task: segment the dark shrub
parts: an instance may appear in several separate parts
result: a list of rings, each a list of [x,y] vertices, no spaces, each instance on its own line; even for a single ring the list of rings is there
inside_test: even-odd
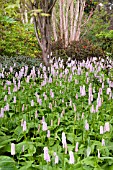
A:
[[[63,43],[61,41],[55,42],[54,42],[52,46],[53,56],[60,57],[65,60],[63,61],[65,62],[70,57],[72,59],[76,59],[77,61],[88,60],[86,59],[92,57],[96,57],[98,58],[100,57],[104,58],[105,56],[105,55],[101,48],[98,46],[93,45],[90,41],[86,40],[81,40],[77,42],[72,42],[67,48],[63,48]]]

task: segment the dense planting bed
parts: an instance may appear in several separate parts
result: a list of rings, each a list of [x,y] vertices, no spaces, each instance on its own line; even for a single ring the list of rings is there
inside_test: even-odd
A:
[[[14,74],[13,72],[16,68],[15,64],[7,70],[1,63],[0,68],[0,169],[3,170],[35,170],[75,170],[73,169],[82,170],[100,170],[113,169],[113,61],[109,59],[107,60],[103,59],[97,60],[97,58],[92,58],[82,62],[73,61],[69,61],[67,68],[63,69],[62,61],[54,63],[49,70],[49,78],[46,74],[46,69],[41,63],[39,69],[32,68],[29,74],[27,66],[22,67],[20,71]]]

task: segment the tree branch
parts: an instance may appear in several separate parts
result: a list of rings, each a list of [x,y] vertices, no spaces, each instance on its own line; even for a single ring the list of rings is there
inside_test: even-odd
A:
[[[43,47],[40,40],[37,28],[37,24],[35,16],[34,18],[34,25],[36,36],[36,37],[41,48],[42,50],[43,48]]]
[[[48,13],[52,13],[51,12],[57,0],[54,0],[53,4],[52,4],[48,10]]]

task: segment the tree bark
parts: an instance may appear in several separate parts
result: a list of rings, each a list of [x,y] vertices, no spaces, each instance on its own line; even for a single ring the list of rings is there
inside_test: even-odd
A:
[[[54,6],[56,2],[56,0],[40,0],[38,1],[34,0],[34,3],[31,2],[33,7],[34,13],[35,13],[34,16],[34,23],[35,31],[37,39],[42,51],[42,56],[44,63],[47,67],[50,66],[49,62],[49,58],[51,51],[51,34],[52,30],[51,23],[52,11]],[[37,12],[37,9],[41,9],[43,11],[41,12]]]
[[[52,14],[52,19],[53,23],[52,21],[53,32],[54,40],[57,41],[58,41],[57,31],[56,24],[56,19],[55,15],[56,9],[54,7]]]
[[[85,2],[85,0],[80,0],[80,8],[78,21],[76,34],[75,39],[75,41],[79,41],[80,37],[80,33],[82,21],[83,16],[84,12]]]
[[[60,39],[63,40],[64,29],[63,20],[64,22],[63,15],[63,0],[59,0],[59,5],[60,9],[59,14],[60,12]]]
[[[60,20],[59,18],[60,24],[60,30],[59,30],[60,32],[59,37],[57,36],[59,40],[63,40],[64,44],[64,47],[67,47],[70,43],[74,41],[78,41],[80,37],[81,30],[81,26],[84,12],[85,2],[87,0],[76,0],[76,2],[73,0],[59,0],[59,8]],[[58,15],[58,12],[57,13]],[[56,16],[57,18],[57,15]]]

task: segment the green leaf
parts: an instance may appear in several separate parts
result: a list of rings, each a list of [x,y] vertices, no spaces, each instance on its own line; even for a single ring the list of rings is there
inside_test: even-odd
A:
[[[32,10],[29,12],[38,13],[42,12],[42,9],[34,9],[36,10]]]
[[[25,166],[23,166],[18,170],[27,170],[33,165],[31,164],[35,161],[26,161],[25,164]]]
[[[41,13],[42,16],[46,16],[47,17],[51,15],[46,13],[45,13]]]
[[[88,158],[91,152],[91,147],[88,146],[87,149],[87,156]]]
[[[15,161],[11,158],[7,156],[0,156],[0,170],[17,170],[16,166],[15,165]]]
[[[69,133],[67,134],[67,138],[72,144],[74,141],[73,133]]]
[[[15,140],[15,138],[10,138],[10,135],[9,137],[7,136],[0,136],[0,147],[2,147],[4,145],[8,144],[10,142]]]
[[[100,157],[101,160],[109,160],[107,159],[113,160],[113,157]]]
[[[95,159],[97,158],[93,157],[88,157],[84,159],[83,158],[82,163],[88,165],[92,167],[95,167],[96,160]]]
[[[80,170],[84,170],[82,164],[80,163],[78,163],[74,165],[74,169]]]
[[[113,165],[109,166],[110,167],[106,170],[113,170]]]

